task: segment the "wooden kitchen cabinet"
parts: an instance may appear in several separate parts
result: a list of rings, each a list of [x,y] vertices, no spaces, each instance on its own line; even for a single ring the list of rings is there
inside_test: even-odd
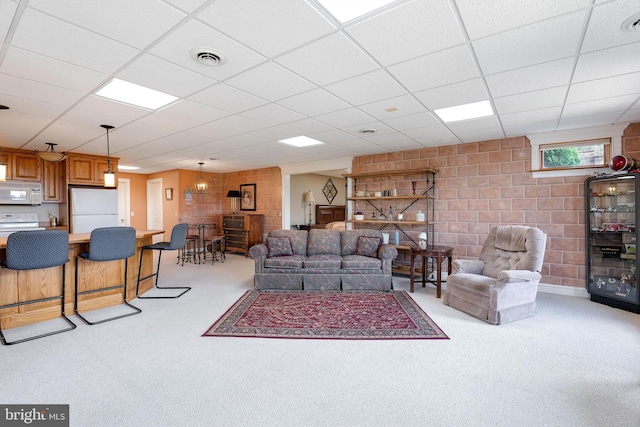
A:
[[[107,158],[102,156],[78,155],[70,155],[67,160],[67,168],[68,184],[97,185],[102,186],[104,183],[103,174],[108,168]],[[117,172],[117,161],[118,159],[111,157],[111,171]]]
[[[42,161],[43,193],[43,203],[59,203],[63,200],[61,191],[63,178],[61,174],[64,168],[63,169],[64,162],[56,162]]]
[[[32,152],[3,149],[0,155],[1,161],[7,165],[7,180],[40,181],[41,179],[41,161],[39,157]]]

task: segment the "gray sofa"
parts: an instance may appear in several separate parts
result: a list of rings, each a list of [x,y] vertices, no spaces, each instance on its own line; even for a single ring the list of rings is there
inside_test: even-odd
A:
[[[255,260],[254,289],[344,290],[390,290],[392,286],[391,266],[398,253],[394,246],[382,244],[382,235],[380,231],[367,229],[353,230],[312,229],[308,230],[274,230],[269,233],[265,242],[254,246],[249,251],[249,256]]]

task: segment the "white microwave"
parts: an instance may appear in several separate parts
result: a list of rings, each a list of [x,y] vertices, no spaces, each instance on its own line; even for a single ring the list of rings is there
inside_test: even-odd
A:
[[[9,181],[4,182],[0,182],[0,205],[42,205],[42,186],[40,182],[31,182]]]

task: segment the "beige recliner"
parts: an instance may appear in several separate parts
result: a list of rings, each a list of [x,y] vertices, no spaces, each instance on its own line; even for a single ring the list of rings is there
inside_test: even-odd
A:
[[[498,226],[492,228],[484,244],[479,260],[453,260],[452,271],[447,277],[443,303],[482,320],[494,324],[500,324],[531,316],[536,312],[536,297],[544,255],[546,242],[546,235],[539,228],[523,226]]]

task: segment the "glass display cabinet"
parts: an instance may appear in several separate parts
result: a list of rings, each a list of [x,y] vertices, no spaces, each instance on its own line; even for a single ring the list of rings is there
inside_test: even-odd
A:
[[[637,195],[640,194],[639,181],[640,173],[613,176],[593,177],[586,180],[585,194],[587,215],[586,220],[587,289],[594,301],[640,314],[640,305],[638,287],[638,261],[636,255],[636,244],[638,233],[636,226],[638,222]]]

